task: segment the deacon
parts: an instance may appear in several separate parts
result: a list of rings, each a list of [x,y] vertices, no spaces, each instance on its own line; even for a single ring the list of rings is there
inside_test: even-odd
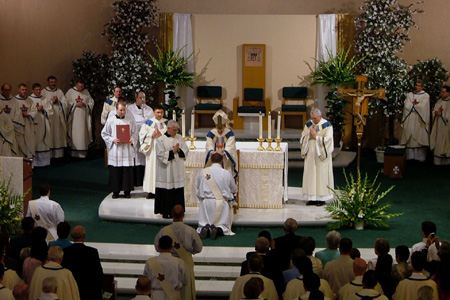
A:
[[[121,96],[117,103],[117,107],[107,120],[101,134],[108,151],[109,183],[113,193],[112,199],[118,198],[121,190],[124,191],[125,198],[131,198],[130,192],[134,189],[133,171],[135,152],[135,145],[137,145],[137,134],[136,125],[131,114],[126,113],[127,108],[125,99]]]
[[[316,108],[310,112],[311,120],[306,123],[300,140],[301,150],[301,154],[304,159],[304,168],[302,189],[303,194],[307,195],[308,199],[307,205],[314,205],[321,206],[326,202],[322,200],[331,198],[332,192],[328,188],[334,189],[334,184],[332,164],[333,140],[333,129],[331,123],[322,118],[322,114],[320,110]]]
[[[177,134],[179,127],[178,123],[173,120],[169,120],[167,126],[167,132],[156,140],[155,148],[157,161],[157,169],[155,185],[156,189],[155,198],[155,205],[154,210],[155,214],[162,214],[163,218],[171,218],[172,208],[178,204],[185,206],[184,199],[184,187],[187,182],[185,167],[185,160],[189,151],[185,142],[179,134]]]
[[[48,99],[52,107],[53,114],[49,115],[48,119],[51,127],[51,132],[49,133],[51,138],[51,158],[60,158],[64,156],[64,150],[67,146],[67,122],[66,117],[67,105],[67,101],[62,91],[56,87],[57,79],[56,77],[51,75],[47,79],[48,86],[42,91],[42,96]]]
[[[211,156],[211,166],[204,169],[199,175],[197,179],[197,196],[200,201],[199,214],[199,226],[197,230],[201,238],[205,238],[209,235],[214,240],[218,236],[235,234],[231,231],[232,221],[232,208],[237,187],[235,181],[230,172],[222,168],[224,153],[213,152]]]
[[[28,89],[26,84],[20,83],[18,89],[19,87],[18,95],[15,96],[15,99],[18,104],[20,110],[23,118],[21,125],[23,125],[23,128],[18,130],[23,134],[16,136],[20,150],[25,158],[33,158],[35,155],[35,123],[34,119],[36,115],[37,111],[36,106],[31,98],[27,96]]]
[[[133,116],[135,120],[137,128],[137,132],[139,133],[142,126],[147,121],[155,117],[154,116],[153,109],[146,104],[145,103],[146,99],[145,92],[139,91],[136,97],[135,103],[129,105],[127,109]],[[144,178],[145,170],[145,154],[141,153],[140,151],[136,151],[134,173],[134,186],[142,186]],[[137,149],[140,149],[141,144],[138,139]]]
[[[448,123],[450,119],[450,86],[443,86],[441,90],[441,99],[439,99],[435,105],[432,113],[433,121],[433,125],[430,138],[430,147],[433,152],[434,156],[434,165],[446,165],[450,164],[450,136],[449,127]]]
[[[0,156],[21,156],[16,138],[16,134],[20,134],[20,131],[16,132],[17,129],[22,130],[22,128],[19,124],[23,122],[23,118],[21,114],[19,109],[18,104],[11,95],[11,89],[12,89],[10,84],[4,83],[1,88],[0,101],[0,131],[2,134],[1,140],[2,144],[0,147]]]
[[[209,159],[212,152],[224,152],[224,158],[223,163],[224,169],[228,170],[232,174],[235,179],[238,174],[237,155],[234,132],[229,128],[228,123],[229,123],[228,116],[223,110],[219,110],[213,115],[213,120],[216,126],[216,127],[208,132],[206,140],[207,140],[206,147],[207,154],[206,159],[204,164],[208,166],[210,162]]]
[[[404,104],[402,125],[403,131],[400,144],[406,145],[406,159],[412,160],[425,161],[426,157],[427,147],[429,146],[430,110],[429,95],[423,89],[423,81],[419,79],[415,84],[415,91],[408,93]]]
[[[147,193],[146,199],[150,199],[155,197],[156,164],[156,157],[155,146],[156,140],[164,134],[167,130],[167,120],[163,118],[164,114],[164,110],[162,106],[157,106],[154,110],[154,117],[144,123],[141,128],[139,132],[140,148],[139,147],[141,153],[145,154],[145,170],[143,186],[143,191]]]
[[[71,149],[71,153],[72,157],[86,158],[88,147],[93,142],[92,135],[91,121],[92,115],[92,111],[94,104],[94,102],[89,92],[83,87],[85,86],[84,81],[78,80],[75,86],[68,91],[65,96],[68,103],[68,114],[67,118],[68,128],[68,132],[67,132]]]
[[[34,83],[32,86],[33,92],[30,96],[34,103],[37,111],[35,115],[35,158],[32,165],[38,167],[50,165],[51,154],[50,150],[51,144],[51,130],[50,126],[49,117],[53,114],[53,110],[49,100],[41,95],[41,85],[38,83]]]
[[[122,91],[121,87],[116,86],[114,89],[113,93],[113,97],[110,97],[105,100],[101,116],[101,125],[105,125],[108,115],[111,111],[115,110],[118,99],[122,96]]]

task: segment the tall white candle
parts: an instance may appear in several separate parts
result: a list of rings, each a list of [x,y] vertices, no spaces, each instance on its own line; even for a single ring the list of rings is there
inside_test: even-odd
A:
[[[262,113],[260,110],[259,115],[259,139],[262,139],[263,126],[262,119]]]
[[[176,120],[176,113],[175,109],[172,113],[172,118],[175,122]]]
[[[185,116],[185,112],[183,109],[182,114],[182,137],[185,138],[186,129],[185,125],[186,127]]]
[[[280,111],[278,111],[277,122],[277,139],[280,139],[280,135],[281,123],[281,116]]]
[[[191,117],[191,138],[194,138],[194,134],[195,120],[195,110],[192,110]]]
[[[271,113],[269,110],[268,115],[268,139],[271,139]]]

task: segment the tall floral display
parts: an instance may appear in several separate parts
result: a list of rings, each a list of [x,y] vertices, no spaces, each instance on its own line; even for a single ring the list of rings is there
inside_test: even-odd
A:
[[[106,24],[102,35],[108,37],[108,43],[113,47],[113,54],[111,58],[108,83],[110,92],[116,86],[121,86],[126,99],[134,99],[136,92],[140,90],[149,93],[153,83],[151,80],[151,66],[146,52],[150,39],[148,32],[148,28],[154,26],[158,26],[157,22],[158,18],[157,13],[156,0],[130,0],[126,1],[119,1],[113,3],[115,14],[109,23]]]
[[[355,19],[356,30],[355,41],[355,47],[358,58],[365,57],[360,65],[361,71],[363,74],[369,77],[369,89],[386,88],[386,99],[381,100],[373,98],[369,104],[373,112],[380,112],[385,117],[389,117],[389,137],[393,139],[393,126],[395,118],[401,117],[405,91],[409,90],[407,77],[408,65],[403,59],[397,56],[403,49],[404,43],[410,41],[409,34],[410,27],[417,27],[413,19],[414,15],[424,11],[414,8],[414,6],[423,2],[422,0],[406,6],[399,4],[397,0],[365,0],[363,5],[360,9],[363,13]]]

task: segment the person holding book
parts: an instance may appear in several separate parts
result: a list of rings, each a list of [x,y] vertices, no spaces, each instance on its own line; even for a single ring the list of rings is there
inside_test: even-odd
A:
[[[126,100],[121,96],[116,104],[116,109],[107,120],[101,134],[106,146],[108,153],[109,183],[113,193],[112,199],[118,198],[120,191],[124,191],[125,198],[131,198],[130,192],[134,189],[134,178],[133,174],[134,166],[134,160],[138,136],[137,128],[133,116],[127,113],[127,109]]]

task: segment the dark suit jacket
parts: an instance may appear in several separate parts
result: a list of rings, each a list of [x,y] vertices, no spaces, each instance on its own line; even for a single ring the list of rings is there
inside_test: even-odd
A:
[[[86,300],[95,299],[102,300],[102,293],[103,271],[100,261],[98,251],[97,249],[87,246],[82,243],[74,243],[73,245],[64,249],[64,254],[62,264],[62,266],[70,270],[72,273],[78,285],[81,300]]]
[[[282,271],[287,270],[289,267],[291,256],[292,251],[296,248],[298,248],[298,245],[302,237],[294,234],[287,234],[285,235],[274,239],[275,243],[275,251],[276,251],[280,261]]]

